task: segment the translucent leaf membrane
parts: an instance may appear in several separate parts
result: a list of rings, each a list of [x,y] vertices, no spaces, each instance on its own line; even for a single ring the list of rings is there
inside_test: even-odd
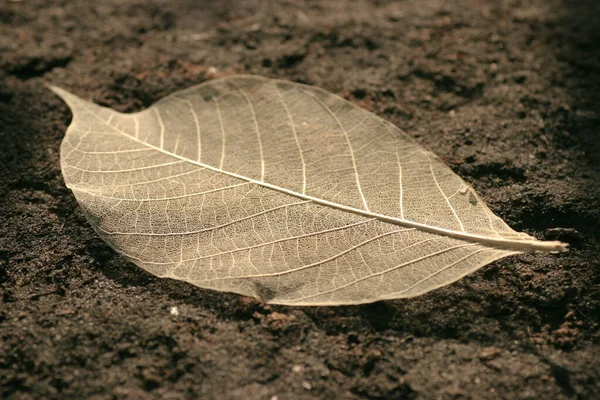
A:
[[[266,302],[295,305],[341,305],[415,296],[453,282],[499,258],[527,250],[563,251],[567,245],[557,242],[542,242],[524,233],[517,232],[492,213],[471,187],[433,155],[417,144],[400,129],[377,116],[319,88],[255,76],[238,76],[211,81],[170,95],[144,111],[133,114],[122,114],[83,100],[57,87],[51,88],[70,105],[74,118],[61,145],[61,167],[67,185],[73,192],[92,226],[116,251],[154,275],[186,281],[201,287],[256,297]]]

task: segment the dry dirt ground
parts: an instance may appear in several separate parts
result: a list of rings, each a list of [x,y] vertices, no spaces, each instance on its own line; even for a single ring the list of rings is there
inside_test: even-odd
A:
[[[600,152],[600,1],[479,0],[333,1],[129,1],[5,0],[0,5],[0,394],[2,399],[444,399],[600,399]],[[184,283],[155,278],[127,262],[96,237],[63,182],[59,166],[59,145],[71,118],[68,108],[43,85],[50,82],[120,111],[140,110],[167,94],[214,77],[235,73],[253,73],[321,86],[387,118],[438,155],[475,187],[495,212],[515,228],[539,237],[570,242],[571,250],[563,255],[527,254],[499,261],[452,285],[415,299],[336,308],[298,308],[266,305],[236,295],[211,292]]]

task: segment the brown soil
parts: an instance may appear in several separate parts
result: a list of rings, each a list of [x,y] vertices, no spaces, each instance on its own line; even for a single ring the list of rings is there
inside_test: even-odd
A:
[[[600,138],[600,1],[483,0],[327,1],[128,1],[4,0],[0,10],[0,399],[90,398],[95,399],[461,399],[600,399]],[[59,164],[59,145],[71,117],[67,107],[43,85],[50,82],[121,111],[138,110],[168,94],[218,75],[248,73],[290,79],[319,86],[343,96],[399,125],[471,183],[497,214],[515,228],[545,239],[557,239],[571,243],[571,251],[561,255],[528,254],[499,261],[452,285],[418,298],[339,308],[300,308],[267,306],[246,298],[203,290],[184,283],[154,278],[121,258],[96,237],[62,180]]]

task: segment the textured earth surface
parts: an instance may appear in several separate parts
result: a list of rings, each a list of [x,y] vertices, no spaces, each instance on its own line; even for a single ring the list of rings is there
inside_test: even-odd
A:
[[[600,399],[600,63],[600,2],[590,1],[484,0],[329,1],[122,1],[11,0],[0,3],[0,399],[149,399]],[[71,118],[68,108],[43,85],[50,82],[120,111],[138,111],[171,92],[216,77],[237,73],[251,73],[318,85],[392,121],[441,158],[472,185],[498,215],[515,228],[541,238],[570,242],[570,252],[562,254],[526,254],[501,260],[452,285],[417,298],[349,307],[298,308],[267,305],[235,295],[206,291],[184,283],[152,277],[123,259],[96,237],[62,180],[59,165],[59,145]]]

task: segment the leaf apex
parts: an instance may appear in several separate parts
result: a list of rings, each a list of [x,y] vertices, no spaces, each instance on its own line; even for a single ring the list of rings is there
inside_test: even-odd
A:
[[[55,94],[63,100],[70,108],[74,108],[75,105],[84,101],[82,99],[66,90],[54,85],[46,84],[46,87]]]

